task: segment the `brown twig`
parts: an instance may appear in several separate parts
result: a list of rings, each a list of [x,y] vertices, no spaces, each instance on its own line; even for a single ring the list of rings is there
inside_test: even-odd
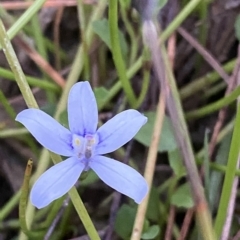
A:
[[[29,7],[34,3],[29,1],[27,2],[18,1],[14,2],[10,1],[8,2],[4,2],[0,3],[1,7],[2,7],[7,10],[23,10]],[[49,0],[44,3],[43,8],[50,7],[68,7],[75,6],[77,5],[77,1],[75,0]],[[84,0],[84,4],[88,4],[91,5],[96,4],[96,0]]]
[[[232,187],[231,194],[228,205],[227,214],[223,228],[221,238],[221,240],[224,240],[229,238],[230,230],[231,230],[233,217],[236,201],[238,187],[239,179],[238,177],[235,177],[233,183]],[[239,166],[240,158],[240,154],[238,158],[237,169]]]
[[[16,42],[21,48],[25,50],[26,54],[49,76],[60,86],[63,88],[65,86],[65,82],[64,80],[58,72],[37,52],[34,48],[30,46],[26,40],[25,41],[26,37],[22,32],[20,32],[17,34],[19,35],[14,38],[14,42]],[[4,13],[4,19],[5,25],[9,26],[13,24],[12,18],[7,15],[9,14]]]
[[[19,37],[16,37],[14,41],[16,41],[18,44],[27,54],[42,70],[56,82],[59,86],[63,88],[65,86],[65,82],[64,80],[56,70],[40,55],[36,50],[31,47],[23,40]]]
[[[70,200],[70,198],[68,195],[67,197],[63,202],[63,204],[60,209],[56,216],[52,222],[47,232],[44,237],[44,240],[48,240],[51,239],[51,236],[58,223],[64,212],[64,211],[68,205]]]
[[[62,6],[57,10],[56,15],[54,21],[54,31],[53,29],[54,35],[54,41],[55,59],[55,67],[59,72],[61,68],[60,50],[60,33],[59,35],[60,30],[59,28],[63,13],[64,9],[64,6]]]
[[[174,32],[169,39],[167,47],[167,51],[168,53],[169,59],[172,69],[174,69],[174,64],[176,52],[176,33]]]
[[[195,39],[185,30],[181,27],[179,27],[177,31],[184,37],[184,39],[188,41],[202,56],[217,73],[223,78],[226,83],[228,83],[229,76],[228,75],[215,58]]]
[[[176,33],[174,32],[169,39],[167,46],[167,51],[169,58],[170,64],[172,69],[174,69],[174,65],[176,52]],[[168,219],[167,228],[165,234],[165,240],[171,240],[172,238],[172,232],[175,218],[176,212],[176,210],[174,206],[171,206],[170,209],[170,211]]]
[[[189,230],[192,219],[194,215],[194,211],[195,211],[193,207],[192,209],[188,209],[188,210],[185,216],[182,226],[178,240],[185,240]]]
[[[171,206],[170,209],[170,211],[167,224],[167,228],[165,234],[165,240],[171,240],[172,238],[172,233],[175,217],[176,213],[176,209],[175,206]]]
[[[227,109],[227,107],[225,107],[221,109],[218,115],[217,123],[215,124],[213,132],[209,146],[209,154],[210,160],[212,156],[216,145],[218,135],[223,125],[224,121],[226,117]],[[225,91],[225,96],[227,96],[234,88],[234,87],[236,84],[237,75],[240,68],[240,48],[239,46],[238,52],[238,56],[236,64],[232,75],[229,79],[226,92]]]
[[[240,230],[239,230],[236,235],[231,239],[233,240],[239,240],[240,238]]]
[[[237,192],[239,182],[239,178],[237,177],[235,177],[232,185],[231,194],[229,201],[226,219],[223,228],[221,238],[221,240],[224,240],[229,238],[230,231],[231,229],[233,216],[236,202]],[[240,71],[240,45],[238,45],[238,56],[237,63],[234,70],[233,77],[236,81],[238,87],[240,85],[240,81],[239,77]],[[238,160],[236,168],[239,168],[240,158],[240,153],[238,156]],[[239,105],[240,103],[240,97],[238,97],[237,101],[237,105]]]
[[[213,230],[212,221],[207,201],[206,200],[196,164],[194,155],[188,131],[186,122],[184,116],[183,111],[176,84],[165,48],[161,45],[161,51],[157,43],[158,43],[157,38],[158,34],[157,33],[156,27],[152,21],[144,21],[143,31],[146,31],[146,35],[149,47],[151,51],[153,60],[154,67],[161,81],[161,87],[166,94],[166,103],[167,107],[173,126],[176,140],[180,149],[187,172],[194,200],[196,207],[196,212],[198,223],[202,233],[203,239],[215,239],[215,234]]]

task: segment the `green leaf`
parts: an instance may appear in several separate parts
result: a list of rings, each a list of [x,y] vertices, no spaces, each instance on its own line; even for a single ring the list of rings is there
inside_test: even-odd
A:
[[[53,116],[55,112],[56,108],[56,104],[52,103],[47,103],[47,104],[41,107],[40,110],[44,111],[46,113],[51,116]]]
[[[96,98],[97,104],[99,107],[104,101],[104,100],[108,94],[108,90],[106,88],[102,87],[99,87],[94,89],[94,93]]]
[[[126,240],[130,238],[133,227],[134,222],[136,214],[137,209],[138,208],[129,206],[130,205],[123,204],[121,208],[119,210],[117,214],[114,228],[116,232],[122,239],[126,239]]]
[[[180,153],[179,149],[176,149],[176,150],[169,152],[168,151],[168,155],[169,163],[174,172],[175,175],[180,178],[186,175],[186,170],[183,164],[182,157]]]
[[[109,27],[108,21],[105,17],[104,19],[95,21],[92,24],[93,30],[107,46],[111,49],[111,42],[110,38]],[[120,45],[123,55],[126,57],[128,50],[128,46],[124,36],[122,32],[119,29],[119,35]]]
[[[158,0],[157,2],[157,6],[156,7],[158,11],[161,9],[167,4],[168,0]]]
[[[166,116],[165,116],[163,124],[162,129],[160,140],[158,147],[158,152],[171,151],[177,149],[177,144],[175,139],[170,121],[170,119]],[[156,113],[154,112],[145,112],[144,115],[149,118],[148,119],[147,123],[143,126],[135,137],[135,139],[144,145],[148,147],[150,146],[153,129]]]
[[[238,17],[236,19],[234,27],[235,27],[235,34],[239,42],[240,40],[240,15],[238,15]]]
[[[160,231],[160,229],[158,225],[152,225],[154,226],[150,226],[147,230],[148,231],[146,231],[142,234],[141,239],[148,240],[148,239],[152,239],[156,238]]]
[[[154,222],[158,222],[160,216],[159,209],[159,198],[157,189],[154,187],[152,187],[151,190],[149,198],[148,206],[146,214],[146,218]]]
[[[62,112],[59,117],[59,121],[65,128],[69,129],[68,118],[68,114],[66,110]]]
[[[215,211],[219,204],[220,195],[221,195],[222,184],[224,176],[225,175],[221,173],[223,172],[216,171],[212,171],[210,178],[209,193],[209,205],[211,210],[214,211]],[[222,165],[227,165],[227,161],[231,143],[232,136],[232,132],[229,133],[229,134],[225,136],[221,143],[217,153],[215,163]]]
[[[87,175],[85,179],[81,181],[81,180],[80,178],[80,183],[81,187],[85,187],[91,184],[96,182],[99,178],[95,172],[91,170],[83,173],[87,173]]]
[[[188,208],[192,208],[194,206],[194,202],[192,198],[191,193],[190,187],[188,183],[184,183],[186,184],[181,185],[174,193],[171,198],[171,204],[174,205],[178,207]]]
[[[157,0],[156,3],[156,4],[153,11],[153,15],[156,17],[159,13],[160,10],[167,4],[168,0]]]

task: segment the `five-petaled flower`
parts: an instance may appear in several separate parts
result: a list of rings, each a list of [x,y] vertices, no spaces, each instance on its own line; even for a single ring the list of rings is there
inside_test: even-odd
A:
[[[96,101],[94,94],[88,82],[81,82],[74,85],[70,91],[68,101],[68,118],[70,131],[64,127],[51,117],[42,111],[37,109],[28,109],[21,112],[17,115],[16,120],[22,123],[31,133],[39,143],[49,150],[60,155],[68,157],[67,159],[53,166],[40,176],[33,186],[30,195],[30,199],[33,205],[38,208],[42,208],[46,206],[54,200],[62,196],[69,191],[77,181],[82,172],[91,169],[109,186],[135,200],[139,204],[147,194],[148,188],[146,181],[137,171],[127,165],[115,160],[100,155],[109,153],[114,151],[129,141],[139,130],[146,122],[147,118],[135,110],[127,110],[120,113],[111,119],[97,130],[98,118],[98,113]]]

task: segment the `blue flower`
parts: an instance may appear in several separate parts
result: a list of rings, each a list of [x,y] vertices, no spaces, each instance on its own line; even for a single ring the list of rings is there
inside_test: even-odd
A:
[[[74,85],[70,91],[68,101],[68,118],[70,131],[64,127],[51,117],[42,111],[37,109],[27,109],[21,112],[17,115],[16,120],[23,124],[27,128],[40,144],[49,150],[60,155],[68,157],[66,160],[53,166],[40,176],[33,186],[30,195],[30,199],[33,205],[38,208],[42,208],[46,206],[54,200],[62,196],[70,190],[77,181],[83,171],[91,169],[98,175],[101,180],[114,189],[126,195],[135,200],[135,202],[140,203],[146,195],[148,191],[148,187],[144,178],[135,170],[127,165],[120,162],[100,155],[109,153],[114,151],[132,139],[133,137],[146,122],[147,118],[135,110],[127,110],[120,113],[111,119],[97,130],[98,118],[98,113],[96,101],[94,94],[88,82],[81,82]]]

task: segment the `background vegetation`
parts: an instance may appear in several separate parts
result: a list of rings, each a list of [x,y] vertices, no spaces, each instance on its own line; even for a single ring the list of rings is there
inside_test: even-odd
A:
[[[239,216],[239,193],[238,189],[240,133],[240,110],[238,98],[240,94],[239,79],[240,57],[239,45],[240,33],[239,0],[180,0],[131,0],[57,0],[13,1],[1,0],[0,8],[0,164],[0,240],[49,239],[53,240],[66,239],[82,240],[91,238],[93,240],[136,239],[210,239],[235,240],[240,239]],[[38,107],[53,116],[67,127],[66,103],[69,90],[74,83],[82,80],[89,80],[94,90],[98,104],[100,125],[123,109],[136,108],[148,117],[148,121],[132,141],[110,156],[131,165],[144,175],[151,189],[149,196],[139,206],[129,199],[114,191],[100,181],[93,172],[83,175],[76,186],[79,196],[75,190],[41,210],[35,210],[28,200],[28,188],[50,165],[62,159],[41,148],[24,127],[14,121],[17,113],[28,107]]]

